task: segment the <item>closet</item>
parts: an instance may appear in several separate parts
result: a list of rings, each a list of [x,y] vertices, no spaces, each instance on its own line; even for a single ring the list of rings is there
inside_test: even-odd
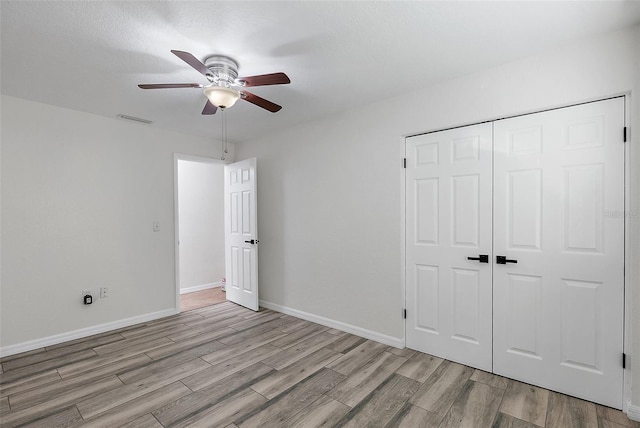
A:
[[[622,408],[623,386],[624,270],[624,96],[610,99],[410,137],[406,139],[406,338],[408,347],[497,374],[617,408]]]

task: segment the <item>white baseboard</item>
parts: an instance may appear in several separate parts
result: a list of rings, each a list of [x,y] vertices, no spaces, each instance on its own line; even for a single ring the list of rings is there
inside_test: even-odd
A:
[[[640,421],[640,406],[632,404],[629,404],[627,414],[628,418],[634,421]]]
[[[38,339],[6,346],[0,348],[0,357],[3,357],[49,346],[113,330],[177,314],[179,310],[174,308],[165,310],[141,315],[98,325]]]
[[[180,294],[184,294],[194,292],[200,291],[213,288],[219,287],[223,286],[221,282],[216,282],[214,283],[204,284],[190,287],[182,288],[180,290]]]
[[[260,300],[260,306],[269,309],[309,321],[332,328],[347,332],[361,337],[401,349],[404,348],[404,339],[385,335],[369,330],[313,314],[290,308],[266,301]]]

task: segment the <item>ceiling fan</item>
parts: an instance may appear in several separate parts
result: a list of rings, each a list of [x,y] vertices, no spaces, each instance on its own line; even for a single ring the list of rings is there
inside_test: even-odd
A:
[[[221,55],[214,55],[205,59],[204,64],[190,53],[176,50],[170,51],[206,77],[210,84],[205,86],[197,83],[155,84],[141,84],[137,86],[143,89],[192,88],[203,88],[204,95],[208,98],[207,102],[202,112],[203,115],[215,114],[218,108],[224,109],[233,106],[238,99],[244,100],[274,113],[280,110],[281,106],[258,96],[241,88],[259,86],[289,84],[291,79],[283,72],[245,77],[238,77],[238,63],[229,57]]]

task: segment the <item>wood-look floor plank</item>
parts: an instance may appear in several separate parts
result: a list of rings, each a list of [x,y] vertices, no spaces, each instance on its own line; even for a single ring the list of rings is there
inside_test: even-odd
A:
[[[343,334],[345,335],[339,336],[338,340],[329,345],[328,348],[341,353],[346,354],[362,344],[368,340],[348,333]]]
[[[222,380],[167,404],[153,412],[153,414],[163,426],[173,426],[184,423],[188,421],[193,422],[202,418],[209,413],[210,408],[223,401],[244,391],[248,391],[251,385],[274,372],[273,369],[261,363],[257,363],[227,377]],[[261,403],[267,401],[263,397]],[[253,403],[253,397],[249,400]],[[227,423],[232,422],[230,419]]]
[[[21,428],[31,428],[72,427],[70,426],[81,424],[83,420],[76,406],[70,406],[58,412],[46,417],[34,421],[21,426]]]
[[[8,397],[2,397],[4,398],[0,398],[0,415],[1,415],[10,411],[10,409]],[[1,421],[1,417],[0,419]]]
[[[118,406],[161,388],[211,366],[198,358],[190,361],[171,368],[161,373],[155,374],[132,384],[125,385],[102,394],[98,397],[92,398],[78,402],[77,406],[84,419],[90,418]]]
[[[1,358],[0,359],[0,364],[3,364],[10,361],[27,357],[36,354],[41,353],[46,351],[46,348],[42,347],[44,348],[39,348],[28,351],[23,352],[16,354],[5,356]]]
[[[244,318],[244,316],[248,315],[251,311],[247,309],[242,307],[237,306],[235,307],[229,307],[219,310],[203,310],[198,314],[205,318],[217,319],[221,321],[228,318],[233,317],[240,317]]]
[[[316,324],[308,325],[289,333],[282,338],[272,342],[273,345],[278,347],[282,349],[286,349],[294,347],[303,341],[308,339],[313,336],[321,333],[327,330],[327,328]],[[338,339],[335,335],[331,335],[334,337],[334,341]],[[286,332],[281,329],[277,329],[280,331]]]
[[[123,337],[119,334],[114,334],[112,335],[104,336],[76,343],[77,344],[57,348],[46,352],[41,352],[21,358],[15,359],[2,364],[5,372],[60,357],[80,351],[123,340]]]
[[[326,333],[322,333],[313,335],[304,340],[301,341],[296,345],[288,349],[282,351],[270,357],[263,360],[263,363],[272,367],[278,370],[282,369],[292,364],[308,355],[317,351],[336,340],[337,340],[337,336]]]
[[[82,426],[85,428],[96,427],[94,428],[107,427],[118,427],[132,420],[135,420],[148,414],[170,402],[178,399],[191,393],[189,389],[180,382],[175,382],[129,401],[86,420]]]
[[[504,398],[500,407],[500,412],[532,423],[539,426],[545,426],[545,420],[547,415],[548,391],[544,389],[509,379]]]
[[[509,383],[509,379],[504,377],[476,369],[471,377],[471,380],[489,385],[490,386],[502,389],[506,389]]]
[[[464,386],[460,393],[445,416],[440,426],[442,428],[477,427],[490,427],[495,418],[504,393],[504,389],[497,388],[481,383],[469,380]]]
[[[496,417],[493,423],[492,428],[539,428],[538,426],[531,423],[500,412],[499,412]]]
[[[245,319],[255,319],[267,316],[278,312],[272,310],[267,308],[260,307],[258,311],[250,311],[245,317]],[[280,317],[286,317],[287,315],[280,313],[279,312]]]
[[[549,398],[545,426],[547,428],[571,428],[594,427],[598,427],[598,421],[596,409],[594,403],[589,402],[554,392],[549,392]]]
[[[126,360],[137,355],[142,355],[145,351],[152,350],[166,343],[164,339],[157,339],[153,341],[144,343],[139,346],[135,346],[116,352],[102,356],[96,355],[90,358],[69,364],[58,368],[58,372],[62,378],[66,378],[78,375],[85,372],[94,370],[114,363],[118,361]]]
[[[605,419],[598,419],[598,428],[627,428],[627,426],[625,425],[619,424],[615,422]]]
[[[598,418],[601,419],[616,423],[623,426],[635,428],[640,428],[640,423],[635,421],[630,420],[627,415],[622,412],[622,411],[601,405],[596,405],[596,410]]]
[[[250,328],[265,324],[267,321],[271,321],[282,317],[282,314],[277,312],[269,311],[270,312],[248,319],[247,319],[238,323],[229,325],[229,327],[235,330],[240,331],[246,330]]]
[[[33,406],[46,401],[53,397],[87,384],[94,380],[109,376],[132,367],[137,367],[144,366],[153,360],[144,355],[139,355],[133,357],[106,365],[92,371],[84,372],[79,375],[46,384],[30,390],[10,395],[12,410],[18,410]]]
[[[283,332],[289,334],[293,333],[301,329],[306,328],[323,328],[328,331],[328,328],[312,322],[305,320],[295,318],[292,322],[286,324],[279,327],[278,329]]]
[[[415,395],[411,398],[411,403],[426,410],[444,417],[451,406],[472,374],[474,369],[449,361],[444,361],[422,385]]]
[[[119,373],[119,378],[126,384],[131,384],[137,382],[150,376],[160,375],[168,370],[170,370],[174,367],[199,358],[213,351],[214,351],[225,347],[217,341],[211,341],[182,351],[160,359],[141,367]]]
[[[123,424],[118,428],[164,428],[151,414],[147,414],[127,423]]]
[[[407,360],[401,357],[396,356],[387,352],[383,352],[360,368],[352,373],[342,382],[332,390],[327,393],[328,396],[351,407],[355,406],[362,400],[378,387],[395,371]]]
[[[265,334],[269,334],[273,336],[284,337],[285,334],[268,326],[264,325],[259,325],[240,332],[235,331],[232,333],[219,338],[220,342],[230,346],[237,345],[247,341],[254,340],[255,338],[259,338],[265,335]]]
[[[205,317],[201,320],[196,322],[189,323],[188,326],[195,330],[206,331],[210,331],[213,329],[228,327],[233,324],[236,324],[243,321],[245,319],[240,315],[228,314],[219,314],[209,317]],[[235,332],[237,330],[232,330]]]
[[[0,384],[0,397],[3,397],[23,391],[38,387],[61,379],[61,378],[56,369],[51,369],[46,371],[34,374],[34,375],[24,377],[13,381]]]
[[[3,373],[0,377],[0,382],[5,383],[28,377],[39,373],[46,372],[57,367],[58,370],[63,367],[77,362],[87,360],[98,355],[91,349],[87,349],[43,361],[28,366],[22,367],[9,371]]]
[[[19,411],[12,411],[2,416],[2,424],[3,428],[21,425],[50,416],[71,405],[85,398],[91,399],[118,388],[124,384],[115,376],[111,376],[90,383],[56,396],[45,402]]]
[[[414,406],[407,402],[388,424],[387,424],[385,428],[434,428],[439,427],[443,417],[427,411],[419,407]]]
[[[410,358],[419,352],[408,348],[399,349],[392,346],[388,347],[387,352],[391,353],[398,356],[409,359]]]
[[[205,387],[215,383],[226,377],[250,366],[281,351],[280,349],[270,344],[266,344],[228,359],[198,373],[182,380],[182,382],[193,391],[197,391]]]
[[[328,367],[344,375],[348,375],[362,367],[369,361],[376,358],[380,354],[386,350],[387,346],[380,343],[369,340],[367,340],[360,345],[354,348],[332,363]]]
[[[261,395],[250,389],[246,389],[212,406],[204,411],[194,415],[187,419],[171,426],[174,428],[196,428],[200,427],[205,428],[223,426],[228,426],[231,422],[264,405],[267,400]]]
[[[213,342],[222,343],[217,340],[218,339],[234,332],[229,329],[221,329],[215,331],[197,335],[185,340],[181,340],[147,351],[146,354],[153,359],[157,360],[174,355],[178,352],[182,352],[186,350],[191,349],[203,344]]]
[[[159,347],[160,346],[173,343],[170,339],[162,336],[151,336],[149,337],[144,336],[132,338],[124,339],[120,341],[100,346],[93,348],[98,355],[103,355],[118,352],[125,350],[130,353],[133,353],[139,350],[141,352]]]
[[[191,313],[181,313],[176,315],[175,315],[136,325],[126,331],[121,333],[125,338],[129,339],[138,338],[157,333],[169,328],[177,326],[181,324],[185,325],[189,322],[193,322],[202,319],[203,317],[199,315]]]
[[[420,383],[416,381],[397,374],[393,374],[388,378],[374,391],[361,401],[335,425],[338,427],[349,427],[358,428],[366,426],[376,426],[383,427],[387,425],[403,407],[408,400],[419,390]]]
[[[275,330],[270,330],[262,334],[252,338],[243,340],[234,345],[227,346],[203,356],[202,359],[214,365],[227,360],[232,357],[262,346],[272,341],[282,337],[285,334]]]
[[[284,426],[293,427],[316,428],[333,428],[339,420],[352,409],[348,406],[326,396],[322,396],[285,421]]]
[[[346,377],[332,370],[326,369],[322,370],[294,385],[291,389],[273,398],[260,407],[235,420],[234,423],[241,428],[263,428],[282,425],[289,418],[310,405]]]
[[[186,324],[182,323],[175,325],[166,325],[161,328],[147,334],[127,337],[126,339],[140,339],[144,337],[145,340],[150,340],[155,338],[164,337],[168,338],[173,337],[181,337],[181,336],[189,333],[194,328]]]
[[[269,399],[273,398],[287,389],[318,371],[342,355],[329,349],[323,348],[314,353],[307,356],[253,385],[252,389]]]
[[[443,359],[431,355],[420,353],[416,353],[408,359],[397,371],[397,373],[404,376],[422,383],[432,374],[443,361]]]

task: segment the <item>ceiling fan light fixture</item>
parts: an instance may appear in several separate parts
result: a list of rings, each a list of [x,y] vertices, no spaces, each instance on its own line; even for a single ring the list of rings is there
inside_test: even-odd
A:
[[[233,106],[237,100],[241,98],[240,92],[234,89],[226,87],[213,85],[211,86],[205,87],[203,91],[205,95],[214,106],[221,108],[228,108]]]

